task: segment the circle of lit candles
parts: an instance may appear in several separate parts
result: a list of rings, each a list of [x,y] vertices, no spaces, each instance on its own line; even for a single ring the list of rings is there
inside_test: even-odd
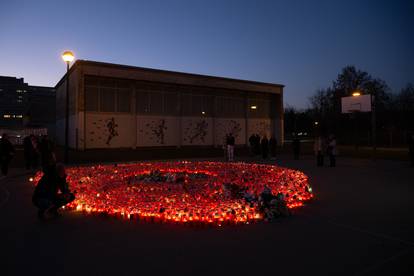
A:
[[[87,214],[102,214],[127,219],[138,219],[144,221],[215,225],[219,226],[231,224],[246,224],[264,219],[256,201],[248,202],[242,198],[229,196],[223,185],[230,183],[238,186],[257,198],[266,186],[275,195],[282,193],[285,197],[287,207],[291,209],[303,206],[305,202],[314,197],[306,175],[299,171],[272,165],[244,163],[199,162],[177,161],[175,162],[148,162],[129,164],[103,165],[72,167],[67,168],[67,179],[70,189],[76,192],[76,199],[71,203],[65,206],[65,210],[73,210]],[[42,176],[40,171],[30,181],[36,185]]]

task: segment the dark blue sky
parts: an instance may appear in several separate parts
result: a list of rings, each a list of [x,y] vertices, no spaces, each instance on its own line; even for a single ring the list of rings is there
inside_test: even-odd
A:
[[[414,1],[337,0],[315,1],[263,1],[259,0],[243,1],[209,0],[117,1],[34,1],[0,0],[0,75],[24,77],[30,84],[37,85],[54,86],[63,74],[66,67],[60,57],[61,52],[67,49],[73,50],[77,58],[164,69],[285,84],[285,104],[301,107],[306,107],[310,95],[317,89],[329,86],[343,66],[353,65],[385,80],[393,90],[398,90],[409,82],[414,82]]]

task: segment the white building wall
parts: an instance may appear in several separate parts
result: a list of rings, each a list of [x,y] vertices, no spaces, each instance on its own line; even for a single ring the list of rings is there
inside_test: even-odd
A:
[[[231,133],[236,137],[236,144],[241,145],[246,144],[246,122],[244,118],[224,118],[198,117],[185,117],[181,118],[173,116],[149,116],[109,113],[87,112],[86,117],[86,138],[85,143],[86,149],[101,148],[124,148],[147,147],[180,146],[220,146],[223,144],[226,134]],[[248,126],[247,135],[254,133],[270,135],[271,119],[250,119],[247,124]],[[83,149],[83,113],[79,113],[78,128],[78,148]],[[56,125],[62,130],[62,136],[64,133],[64,121]],[[74,140],[75,136],[71,135],[71,147],[75,148],[76,144]],[[75,133],[76,129],[71,128],[71,134]]]

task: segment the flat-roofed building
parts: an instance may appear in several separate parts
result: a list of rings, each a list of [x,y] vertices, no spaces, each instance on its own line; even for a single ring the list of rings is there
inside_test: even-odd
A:
[[[117,148],[207,146],[222,146],[227,133],[231,133],[235,136],[237,145],[246,145],[251,134],[256,133],[260,135],[275,136],[279,144],[283,144],[283,85],[161,70],[82,60],[77,60],[69,71],[69,114],[69,146],[74,149]],[[59,144],[64,144],[65,131],[66,74],[56,85],[56,137]]]
[[[38,128],[47,128],[49,133],[53,133],[55,126],[55,90],[53,87],[33,86],[25,82],[23,78],[19,78],[6,76],[0,76],[0,128],[11,129]]]

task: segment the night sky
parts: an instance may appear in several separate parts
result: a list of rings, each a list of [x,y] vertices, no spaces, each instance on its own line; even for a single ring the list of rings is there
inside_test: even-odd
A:
[[[0,0],[0,75],[23,77],[32,85],[54,86],[64,73],[65,66],[59,54],[67,49],[74,51],[76,58],[195,73],[286,84],[284,103],[301,108],[307,106],[309,96],[317,89],[329,86],[344,65],[353,65],[385,80],[393,90],[398,90],[409,82],[414,82],[414,1],[362,1],[355,0],[331,1],[228,1],[224,0],[160,1],[30,1]]]

